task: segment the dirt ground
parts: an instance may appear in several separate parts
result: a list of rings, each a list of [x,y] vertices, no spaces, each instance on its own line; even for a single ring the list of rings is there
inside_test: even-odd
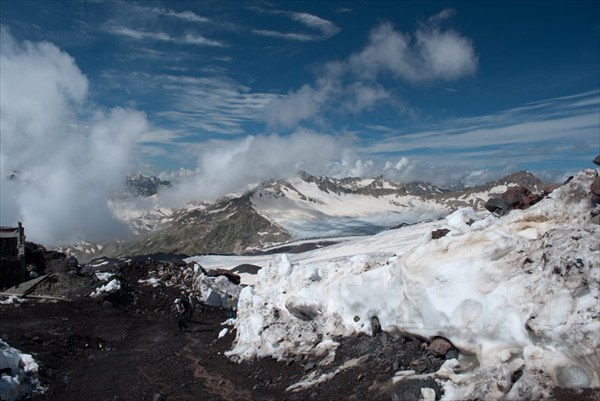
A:
[[[93,287],[93,279],[72,275],[58,275],[47,283],[46,293],[65,292],[61,285],[72,289],[67,301],[27,300],[19,305],[0,305],[0,337],[14,348],[33,355],[40,368],[39,373],[41,384],[48,389],[27,399],[34,401],[122,401],[145,400],[152,401],[289,400],[419,400],[422,387],[434,388],[438,400],[443,391],[433,380],[409,381],[393,386],[390,380],[396,370],[411,369],[424,373],[436,371],[444,360],[427,352],[426,341],[409,336],[391,336],[384,332],[371,337],[365,335],[341,339],[334,363],[319,367],[319,361],[300,356],[281,362],[266,358],[242,363],[233,362],[223,354],[231,348],[236,332],[230,332],[219,340],[218,336],[226,319],[225,310],[206,306],[195,313],[186,332],[178,331],[176,318],[170,307],[180,290],[172,287],[155,288],[138,284],[138,279],[144,277],[144,266],[139,264],[123,271],[123,278],[128,284],[128,293],[136,302],[114,305],[86,296]],[[357,366],[349,367],[326,382],[298,391],[286,391],[289,387],[317,369],[319,374],[330,372],[356,358],[362,358]],[[571,391],[559,399],[595,400],[598,392],[576,394]]]

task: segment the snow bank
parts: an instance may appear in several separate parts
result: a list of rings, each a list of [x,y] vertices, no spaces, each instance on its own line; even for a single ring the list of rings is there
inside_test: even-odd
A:
[[[102,295],[107,294],[112,294],[118,292],[121,288],[121,282],[119,279],[115,278],[106,284],[95,289],[90,295],[91,297],[96,298]]]
[[[396,245],[404,235],[413,247],[399,250],[395,255],[381,251],[379,256],[358,254],[327,261],[313,257],[293,262],[284,255],[267,263],[259,272],[254,286],[244,288],[239,295],[236,342],[228,355],[237,358],[260,356],[284,357],[292,353],[322,353],[335,346],[333,336],[371,331],[371,318],[376,316],[385,331],[406,331],[426,337],[445,336],[465,354],[475,356],[477,364],[467,372],[457,364],[447,364],[435,375],[445,387],[444,399],[543,399],[549,396],[548,389],[556,385],[573,388],[599,387],[600,355],[600,226],[590,223],[590,185],[598,173],[592,169],[582,171],[570,182],[539,203],[524,211],[516,210],[499,219],[488,214],[483,218],[469,209],[458,210],[446,219],[445,226],[451,230],[445,237],[432,241],[430,229],[415,242],[413,232],[421,232],[418,226],[408,227],[378,236],[380,251],[384,240]],[[511,379],[518,370],[523,373],[514,385]]]
[[[43,392],[44,390],[40,385],[38,379],[38,365],[31,355],[22,353],[18,350],[9,346],[6,342],[0,340],[0,371],[3,371],[0,375],[0,400],[7,401],[14,401],[22,399],[27,395],[36,392]]]

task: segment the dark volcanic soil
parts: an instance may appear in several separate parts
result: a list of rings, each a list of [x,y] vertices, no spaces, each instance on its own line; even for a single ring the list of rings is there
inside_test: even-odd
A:
[[[259,400],[414,400],[421,398],[421,387],[434,388],[438,400],[443,392],[434,380],[408,381],[392,387],[390,380],[395,371],[410,369],[423,373],[436,371],[444,360],[430,354],[424,341],[410,336],[393,337],[386,333],[380,333],[373,337],[364,335],[342,339],[333,362],[321,367],[320,360],[299,356],[286,362],[266,358],[242,363],[233,362],[223,354],[232,347],[235,331],[218,339],[219,332],[224,328],[225,311],[207,306],[194,314],[188,332],[178,332],[176,318],[169,308],[180,290],[168,287],[153,288],[138,284],[138,279],[144,277],[144,267],[139,264],[123,269],[122,276],[136,303],[108,307],[101,302],[82,295],[89,294],[93,286],[90,278],[79,278],[75,275],[57,275],[59,281],[51,284],[55,293],[62,283],[71,287],[70,301],[28,300],[19,305],[0,305],[0,337],[10,345],[25,353],[31,353],[40,367],[40,381],[47,390],[42,394],[33,395],[30,400],[90,401]],[[361,361],[356,367],[351,365],[323,383],[297,391],[285,390],[313,372],[318,374],[329,373],[357,358]],[[572,391],[562,399],[572,399]]]
[[[40,367],[40,378],[43,385],[48,388],[45,393],[33,396],[31,400],[93,401],[98,400],[156,400],[161,395],[167,400],[292,400],[316,399],[344,400],[353,394],[361,400],[378,399],[386,393],[367,391],[374,381],[385,382],[392,375],[393,361],[381,362],[379,353],[390,340],[384,332],[374,339],[368,336],[357,337],[344,343],[331,368],[359,355],[352,355],[358,350],[369,356],[361,368],[348,369],[340,373],[335,380],[298,392],[285,392],[286,388],[300,380],[304,374],[315,368],[318,362],[299,357],[294,361],[280,362],[270,359],[261,359],[243,363],[234,363],[223,355],[230,347],[235,334],[230,333],[218,340],[218,333],[224,328],[225,312],[219,309],[205,307],[204,311],[195,313],[188,331],[178,332],[175,317],[166,310],[132,310],[120,307],[104,308],[96,301],[82,299],[68,302],[28,301],[17,307],[0,305],[1,337],[12,346],[24,352],[33,354]],[[415,343],[412,352],[419,352]]]

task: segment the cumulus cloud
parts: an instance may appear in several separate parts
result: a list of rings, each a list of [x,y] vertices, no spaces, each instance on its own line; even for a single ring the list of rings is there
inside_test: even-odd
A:
[[[33,43],[29,42],[19,43],[2,27],[0,41],[0,88],[2,101],[0,105],[1,142],[0,153],[0,176],[1,188],[0,218],[3,225],[13,225],[19,220],[23,222],[29,239],[51,245],[81,239],[103,239],[124,227],[112,216],[106,205],[107,198],[122,185],[123,178],[129,169],[137,139],[147,128],[147,121],[143,113],[117,108],[108,111],[94,110],[87,103],[88,80],[77,66],[73,58],[52,44],[45,42]]]
[[[172,189],[160,194],[165,203],[175,205],[192,199],[210,201],[234,191],[238,191],[250,182],[256,182],[293,176],[300,170],[323,171],[331,160],[340,158],[345,148],[350,145],[350,139],[320,134],[306,130],[300,130],[289,136],[269,135],[248,136],[235,141],[212,141],[203,144],[198,157],[198,167],[194,173],[182,178]]]
[[[381,22],[370,32],[367,44],[359,51],[340,61],[331,62],[322,67],[320,77],[312,84],[303,85],[299,90],[288,93],[285,97],[274,99],[267,109],[267,120],[271,125],[288,127],[296,124],[300,121],[316,117],[323,109],[323,105],[333,108],[342,107],[356,113],[370,108],[377,103],[390,100],[391,96],[378,82],[381,76],[388,75],[411,85],[418,85],[438,80],[449,81],[472,75],[476,72],[478,59],[472,40],[451,29],[445,29],[442,25],[454,12],[450,10],[445,10],[420,25],[414,34],[397,31],[390,22]],[[297,108],[299,104],[314,106]]]

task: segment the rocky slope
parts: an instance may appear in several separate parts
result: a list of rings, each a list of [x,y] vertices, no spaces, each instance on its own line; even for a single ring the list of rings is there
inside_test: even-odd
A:
[[[160,252],[167,252],[188,254],[209,253],[235,254],[253,251],[273,244],[286,242],[291,239],[290,234],[255,211],[252,206],[249,195],[237,198],[222,200],[206,208],[194,209],[176,216],[173,220],[155,231],[146,234],[131,244],[115,252],[115,256],[146,254]]]

